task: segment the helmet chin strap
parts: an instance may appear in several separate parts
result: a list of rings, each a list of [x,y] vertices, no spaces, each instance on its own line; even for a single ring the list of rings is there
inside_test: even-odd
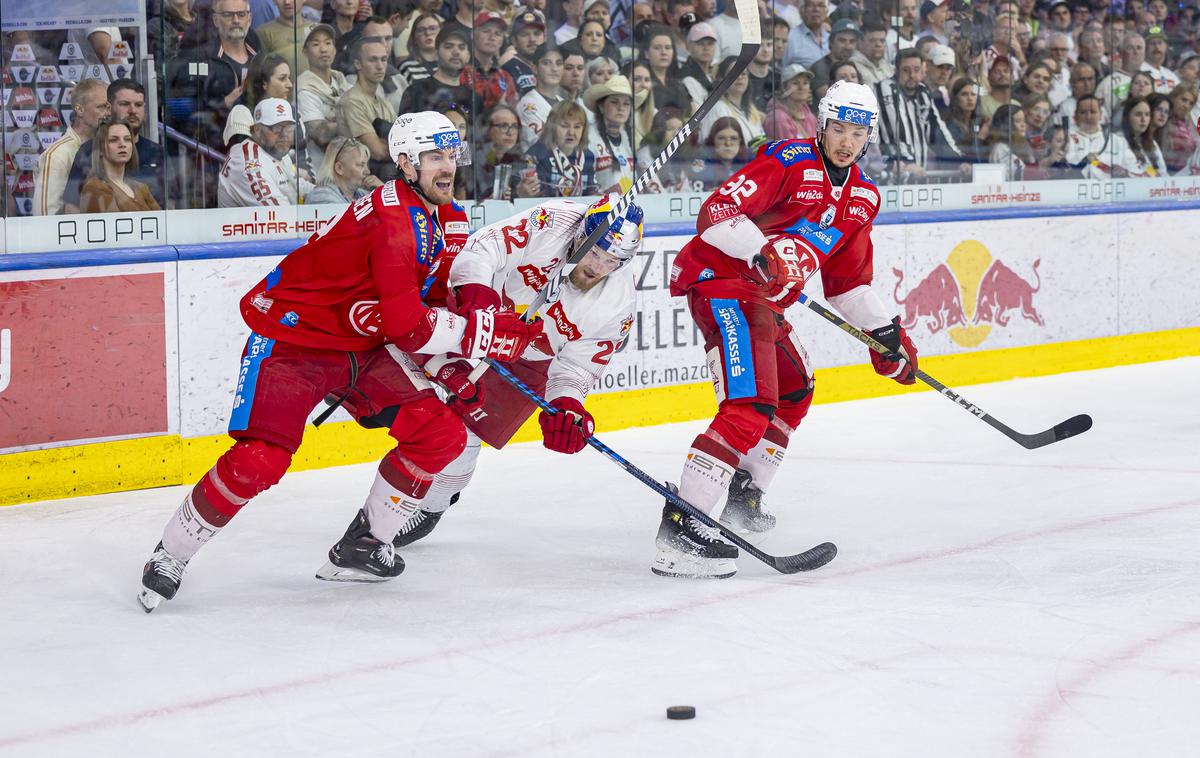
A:
[[[844,182],[850,170],[850,166],[842,167],[838,167],[827,155],[824,149],[823,142],[823,131],[818,135],[817,142],[817,148],[824,164],[827,173],[830,177],[832,184],[840,185]]]
[[[415,179],[410,179],[405,176],[403,171],[401,171],[401,177],[405,184],[424,200],[431,205],[437,205],[437,203],[428,196],[419,184],[419,171],[418,164],[409,157],[409,163],[413,170],[415,175]]]

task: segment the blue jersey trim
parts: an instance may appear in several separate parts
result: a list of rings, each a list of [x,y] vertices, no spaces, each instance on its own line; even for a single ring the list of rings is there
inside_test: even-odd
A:
[[[229,432],[245,431],[248,427],[260,371],[262,363],[272,352],[275,340],[263,336],[252,332],[247,342],[246,353],[241,362],[232,413],[229,424]]]
[[[712,299],[711,304],[712,312],[721,337],[727,400],[754,397],[758,394],[756,382],[752,348],[748,323],[737,299]]]

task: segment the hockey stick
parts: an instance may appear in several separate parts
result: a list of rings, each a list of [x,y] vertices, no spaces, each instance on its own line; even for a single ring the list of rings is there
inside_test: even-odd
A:
[[[587,438],[587,443],[690,516],[710,527],[718,529],[726,539],[742,550],[784,574],[789,574],[817,569],[830,562],[837,555],[837,548],[833,543],[825,542],[795,555],[783,556],[773,556],[760,550],[681,498],[676,493],[657,481],[596,438],[592,436]],[[518,378],[505,365],[490,359],[485,359],[498,375],[546,412],[552,414],[560,412]]]
[[[577,246],[537,294],[524,315],[527,321],[532,320],[546,303],[558,299],[560,288],[575,266],[608,231],[616,219],[656,177],[658,172],[693,133],[699,130],[701,122],[758,53],[761,42],[761,24],[756,0],[733,0],[741,24],[742,42],[738,58],[721,81],[716,83],[704,101],[653,161],[643,170],[629,190],[622,195],[600,225]]]
[[[1027,449],[1035,449],[1084,433],[1092,427],[1092,418],[1086,414],[1076,415],[1044,431],[1033,434],[1025,434],[1014,430],[918,368],[915,372],[916,377],[972,414]],[[818,314],[875,351],[884,354],[891,351],[868,334],[848,323],[827,308],[801,293],[799,302]]]

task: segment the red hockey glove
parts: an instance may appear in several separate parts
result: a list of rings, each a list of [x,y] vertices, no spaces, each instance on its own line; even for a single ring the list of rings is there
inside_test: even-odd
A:
[[[434,374],[433,378],[453,396],[449,403],[461,402],[468,411],[482,406],[484,400],[484,389],[482,384],[477,384],[471,381],[470,377],[473,367],[467,362],[463,360],[455,360],[444,363]]]
[[[455,312],[461,315],[465,315],[476,310],[483,310],[498,311],[502,309],[502,303],[500,295],[493,289],[483,284],[469,283],[455,289],[456,303]]]
[[[594,430],[594,419],[577,400],[566,397],[561,397],[549,402],[558,412],[551,414],[543,410],[539,416],[539,423],[542,429],[544,446],[552,451],[568,454],[575,454],[587,446],[586,439],[592,435]]]
[[[805,281],[805,275],[794,238],[783,236],[768,242],[754,258],[754,278],[765,287],[765,296],[771,300],[778,300],[789,295],[796,296],[803,288]]]
[[[892,323],[871,331],[870,335],[887,347],[890,352],[882,355],[871,349],[870,354],[874,370],[882,376],[891,378],[901,384],[908,385],[914,384],[917,365],[918,351],[901,325],[898,316],[893,319]]]
[[[471,358],[480,358],[487,357],[506,362],[514,360],[520,356],[531,341],[541,334],[542,322],[525,323],[517,314],[510,311],[493,312],[478,310],[466,314],[467,324],[466,331],[461,344],[461,356]]]

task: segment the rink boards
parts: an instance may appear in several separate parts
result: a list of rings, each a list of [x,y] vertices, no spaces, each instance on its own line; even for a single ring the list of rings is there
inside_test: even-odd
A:
[[[172,246],[80,252],[41,270],[36,256],[0,255],[0,504],[185,483],[197,478],[230,443],[224,434],[246,330],[236,303],[298,240],[265,240],[315,231],[333,211],[314,211],[311,227],[295,224],[272,227],[261,211],[238,209],[220,219],[206,211],[207,233],[196,222],[195,243],[175,229]],[[952,386],[1200,354],[1200,304],[1192,286],[1200,209],[1165,206],[1151,211],[1127,207],[1074,209],[1075,215],[1013,216],[997,211],[883,216],[874,231],[876,292],[900,314],[921,352],[922,368]],[[672,258],[688,239],[686,223],[649,228],[645,249],[629,269],[638,286],[638,316],[628,340],[588,403],[602,431],[705,417],[714,409],[703,349],[682,301],[666,293]],[[816,402],[832,402],[909,391],[873,375],[861,345],[800,307],[788,313],[818,370]],[[339,414],[333,423],[308,431],[294,467],[311,468],[372,460],[392,446],[385,432],[361,430]],[[204,234],[232,227],[248,235],[238,243],[202,244]],[[522,440],[534,437],[535,424],[521,431]],[[808,294],[820,298],[820,287],[810,283]]]

